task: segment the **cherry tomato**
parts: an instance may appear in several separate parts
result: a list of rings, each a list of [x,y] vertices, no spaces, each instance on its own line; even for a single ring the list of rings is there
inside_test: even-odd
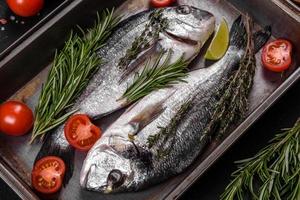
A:
[[[64,161],[58,157],[54,156],[47,156],[36,162],[32,171],[32,186],[39,192],[46,194],[57,193],[55,192],[59,191],[62,186],[63,180],[65,174],[65,170],[66,170]]]
[[[292,49],[292,45],[289,41],[282,39],[278,39],[276,40],[271,42],[265,45],[262,52],[262,62],[265,67],[270,70],[276,72],[281,72],[289,68],[291,64],[292,60],[291,55]]]
[[[25,134],[32,128],[33,122],[33,114],[31,110],[28,106],[21,102],[15,101],[7,101],[0,106],[0,131],[13,136],[20,136]]]
[[[101,131],[99,128],[92,124],[90,120],[87,115],[79,114],[78,114],[69,118],[64,128],[64,130],[65,136],[68,142],[75,148],[79,150],[86,151],[88,151],[101,136]]]
[[[151,4],[150,2],[151,6],[152,6],[156,8],[166,7],[171,6],[171,4],[175,2],[175,0],[151,0]]]
[[[16,14],[23,17],[30,17],[36,15],[42,8],[44,4],[44,0],[6,0],[7,3],[10,9]]]

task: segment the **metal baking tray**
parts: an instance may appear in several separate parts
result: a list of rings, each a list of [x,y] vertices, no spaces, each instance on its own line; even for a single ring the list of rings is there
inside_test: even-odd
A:
[[[73,177],[68,185],[60,193],[59,199],[71,200],[87,199],[91,200],[102,199],[106,200],[167,199],[176,199],[208,169],[225,151],[229,149],[264,112],[285,92],[300,79],[300,49],[296,48],[300,46],[300,20],[296,12],[285,13],[288,8],[279,0],[247,0],[243,1],[235,0],[179,0],[179,2],[196,6],[214,13],[218,23],[223,15],[231,25],[233,21],[239,14],[248,13],[254,18],[257,27],[271,24],[273,31],[273,37],[289,38],[294,45],[294,57],[293,66],[283,74],[278,74],[267,71],[261,66],[260,53],[257,54],[257,67],[254,84],[250,97],[249,111],[245,120],[239,124],[235,128],[223,141],[211,143],[189,168],[179,175],[153,187],[139,192],[107,195],[82,190],[79,186],[79,174],[83,160],[86,154],[77,152],[75,158],[75,169]],[[43,26],[8,56],[0,62],[0,99],[6,99],[11,98],[23,100],[33,108],[36,104],[42,84],[47,74],[56,48],[61,48],[71,29],[77,24],[84,27],[89,27],[95,19],[96,12],[106,8],[117,7],[122,4],[118,9],[119,12],[135,13],[147,7],[147,0],[135,0],[123,1],[117,0],[103,1],[87,0],[74,0],[56,16]],[[27,144],[31,136],[14,138],[0,134],[0,177],[4,179],[22,199],[35,200],[39,198],[30,187],[30,174],[34,158],[40,148],[40,144],[32,145]],[[199,65],[200,60],[193,65]]]

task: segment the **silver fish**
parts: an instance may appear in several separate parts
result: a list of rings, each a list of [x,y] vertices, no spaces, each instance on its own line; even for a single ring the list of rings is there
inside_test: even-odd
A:
[[[75,107],[81,112],[93,117],[99,117],[110,113],[124,106],[124,102],[116,101],[121,98],[128,86],[133,80],[135,74],[129,74],[120,84],[120,77],[124,76],[124,71],[119,66],[119,62],[124,56],[136,37],[140,35],[149,21],[149,16],[154,11],[147,11],[133,17],[121,30],[115,34],[104,48],[100,50],[99,54],[103,59],[106,64],[102,66],[87,88],[75,103]],[[215,19],[212,14],[189,6],[181,6],[177,7],[164,9],[161,16],[167,20],[168,25],[166,30],[159,34],[159,38],[156,39],[154,46],[142,52],[139,57],[130,63],[134,68],[138,68],[142,63],[140,60],[144,61],[154,53],[161,49],[166,50],[172,49],[173,54],[170,60],[171,64],[183,55],[185,60],[191,60],[196,56],[200,49],[213,32],[215,25]]]
[[[136,104],[130,108],[106,130],[101,138],[97,142],[89,152],[84,162],[81,173],[80,183],[83,188],[104,193],[117,192],[136,191],[145,188],[162,181],[181,172],[189,166],[199,154],[208,142],[209,135],[205,133],[205,128],[208,123],[213,111],[214,106],[217,101],[219,91],[224,87],[226,80],[233,70],[238,64],[244,54],[246,30],[244,26],[240,18],[235,21],[231,31],[231,39],[229,48],[222,60],[207,68],[200,69],[190,72],[188,77],[185,79],[186,83],[180,83],[171,88],[162,89],[151,94],[145,97]]]
[[[141,70],[144,61],[150,56],[161,50],[165,50],[172,49],[172,55],[169,62],[173,62],[183,55],[185,60],[192,60],[198,53],[203,45],[213,32],[215,25],[215,19],[213,15],[208,12],[189,6],[179,6],[163,9],[146,11],[133,16],[122,22],[120,24],[108,42],[107,45],[100,49],[98,53],[104,63],[90,81],[87,87],[76,101],[70,110],[77,110],[77,113],[81,113],[86,114],[93,119],[95,119],[111,113],[127,105],[127,102],[118,101],[133,80],[134,75],[133,71]],[[56,155],[63,158],[68,168],[66,176],[66,182],[72,175],[72,167],[74,151],[69,145],[65,138],[63,130],[64,125],[61,125],[52,133],[48,135],[36,159],[37,160],[48,155]],[[151,38],[155,34],[147,32],[150,38],[148,43],[138,54],[136,58],[132,59],[129,64],[124,67],[120,63],[136,40],[143,34],[145,29],[156,30],[152,26],[151,20],[156,13],[160,13],[160,18],[166,21],[168,26],[159,33],[158,38]]]

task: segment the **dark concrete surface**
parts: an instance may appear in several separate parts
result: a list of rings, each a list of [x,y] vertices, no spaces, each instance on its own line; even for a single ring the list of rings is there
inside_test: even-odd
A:
[[[217,200],[230,180],[230,175],[237,167],[232,163],[236,160],[243,159],[254,155],[258,150],[265,146],[272,137],[282,128],[291,127],[300,115],[300,81],[295,86],[288,91],[259,121],[254,124],[254,125],[241,140],[236,143],[207,173],[202,177],[182,196],[181,200],[200,200]],[[17,200],[19,199],[13,191],[0,179],[0,200]]]

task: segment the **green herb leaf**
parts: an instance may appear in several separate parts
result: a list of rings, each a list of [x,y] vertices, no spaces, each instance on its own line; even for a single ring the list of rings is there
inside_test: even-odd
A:
[[[221,200],[232,200],[236,199],[243,200],[247,195],[252,199],[267,200],[271,199],[278,200],[282,199],[291,200],[300,199],[300,123],[300,118],[296,123],[293,128],[286,130],[280,134],[276,135],[269,145],[263,149],[256,155],[254,157],[237,162],[238,166],[238,170],[232,174],[233,180],[227,187],[221,196]],[[254,190],[254,180],[257,185],[258,189]]]
[[[67,118],[75,112],[74,110],[69,110],[73,102],[87,85],[90,78],[98,69],[102,62],[100,57],[96,54],[96,50],[103,46],[113,30],[121,19],[119,17],[115,17],[113,11],[106,10],[100,17],[99,15],[94,27],[86,32],[82,31],[84,37],[81,37],[77,34],[72,33],[60,53],[56,53],[55,57],[46,82],[43,86],[42,90],[36,110],[36,115],[31,142],[32,142],[37,138],[44,135],[47,132],[58,126],[67,120]]]
[[[206,134],[218,133],[217,138],[222,138],[226,134],[233,124],[237,123],[244,118],[246,113],[248,109],[248,96],[250,93],[253,83],[256,65],[253,40],[252,29],[253,31],[251,17],[247,17],[246,26],[248,38],[247,42],[248,41],[244,58],[240,62],[238,70],[234,74],[230,76],[224,88],[220,93],[220,99],[216,104],[214,112],[208,125],[206,129]]]
[[[186,113],[190,108],[192,104],[192,99],[189,99],[187,102],[182,105],[170,122],[167,127],[160,127],[159,126],[160,130],[157,134],[153,135],[150,135],[147,139],[148,148],[154,148],[154,146],[156,150],[156,154],[155,156],[159,159],[160,159],[168,155],[173,147],[175,140],[174,134],[176,134],[176,128]]]
[[[146,24],[145,28],[140,36],[136,37],[131,47],[127,51],[125,56],[120,59],[118,66],[123,69],[127,69],[128,66],[132,60],[136,59],[139,53],[149,47],[151,43],[154,43],[159,37],[159,33],[165,30],[168,26],[167,19],[162,16],[163,9],[158,9],[149,15],[149,22],[150,23]]]
[[[182,82],[187,75],[187,67],[189,63],[188,61],[183,59],[183,56],[173,63],[170,64],[171,50],[169,50],[166,56],[165,56],[166,52],[162,52],[155,61],[154,64],[150,65],[151,57],[148,61],[142,72],[136,76],[132,84],[127,89],[122,98],[126,100],[129,103],[134,102],[143,97],[156,90],[168,87],[179,82]],[[164,56],[166,57],[163,59]]]

